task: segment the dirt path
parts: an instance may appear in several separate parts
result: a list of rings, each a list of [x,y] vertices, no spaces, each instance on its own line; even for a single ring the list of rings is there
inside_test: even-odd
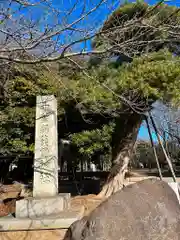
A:
[[[78,205],[80,206],[84,206],[85,210],[84,215],[85,216],[87,215],[97,207],[103,200],[102,198],[97,198],[97,195],[89,194],[91,195],[77,196],[72,198],[71,201],[71,206],[72,208],[78,206]]]

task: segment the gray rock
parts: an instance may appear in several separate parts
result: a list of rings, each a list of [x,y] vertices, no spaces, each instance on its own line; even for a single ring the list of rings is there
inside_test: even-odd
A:
[[[180,240],[180,206],[173,190],[166,183],[156,179],[148,179],[129,186],[116,193],[98,206],[90,215],[72,224],[66,234],[64,240],[163,240]]]

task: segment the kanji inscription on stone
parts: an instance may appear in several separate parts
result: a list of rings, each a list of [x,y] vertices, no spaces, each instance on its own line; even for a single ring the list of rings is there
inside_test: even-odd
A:
[[[47,96],[37,96],[36,101],[36,114],[35,137],[35,147],[34,170],[33,194],[33,197],[43,197],[54,196],[58,194],[58,149],[57,126],[57,103],[55,98],[52,94]]]

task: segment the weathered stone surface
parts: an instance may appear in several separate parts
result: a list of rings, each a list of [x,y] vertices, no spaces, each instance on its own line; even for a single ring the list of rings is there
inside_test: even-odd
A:
[[[142,240],[155,240],[159,239],[168,240],[180,240],[180,207],[176,196],[173,190],[165,182],[154,179],[148,179],[129,186],[111,196],[111,197],[102,203],[88,216],[72,224],[63,240]]]
[[[15,231],[34,230],[53,229],[68,229],[71,224],[79,219],[81,219],[84,213],[84,207],[79,207],[75,209],[71,209],[63,211],[57,215],[55,216],[50,216],[33,219],[27,218],[11,218],[13,217],[0,218],[0,232],[3,231]]]
[[[63,194],[57,195],[56,197],[36,198],[28,198],[17,201],[16,202],[16,218],[32,218],[43,217],[51,215],[54,215],[61,214],[59,213],[65,209],[68,209],[70,206],[70,195],[69,193],[65,193]]]
[[[58,193],[58,149],[57,126],[57,104],[56,100],[54,96],[37,96],[36,105],[36,114],[35,147],[34,172],[33,195],[33,197],[43,197],[56,196]]]
[[[178,188],[178,183],[174,182],[169,182],[168,184],[172,189],[175,193],[180,204],[180,200]]]
[[[70,209],[71,205],[71,194],[69,193],[59,193],[58,195],[59,197],[63,197],[64,198],[64,202],[63,209],[65,210],[66,209]]]

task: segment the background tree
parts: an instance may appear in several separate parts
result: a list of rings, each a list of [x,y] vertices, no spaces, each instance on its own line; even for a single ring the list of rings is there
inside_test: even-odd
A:
[[[36,100],[36,96],[46,94],[56,93],[57,86],[58,84],[50,77],[50,73],[45,69],[38,70],[39,66],[30,67],[18,65],[19,66],[13,66],[8,74],[7,78],[6,85],[2,90],[3,94],[1,96],[1,107],[0,111],[1,121],[1,134],[0,145],[1,143],[0,153],[4,155],[16,153],[22,154],[25,153],[27,154],[33,151],[33,147],[32,142],[34,139],[35,108]]]
[[[160,103],[157,103],[154,109],[153,114],[155,120],[158,128],[159,133],[162,138],[164,146],[169,156],[172,160],[174,163],[178,163],[179,159],[179,149],[178,151],[180,144],[180,129],[179,120],[178,122],[180,111],[179,113],[179,108],[174,107],[168,104],[164,105]]]
[[[1,100],[0,115],[0,135],[1,133],[0,146],[1,168],[1,177],[2,179],[7,177],[8,172],[11,161],[18,163],[20,158],[22,159],[21,163],[22,171],[22,179],[26,174],[23,166],[27,165],[29,166],[28,171],[31,172],[33,155],[34,155],[35,114],[36,96],[46,94],[56,94],[58,86],[58,82],[55,82],[48,70],[39,65],[31,67],[20,65],[11,65],[9,70],[6,65],[1,71],[1,82],[5,82],[5,85],[1,87],[1,95],[0,102]],[[10,160],[5,164],[5,159]],[[6,165],[7,169],[4,169]]]
[[[140,163],[144,164],[143,165],[143,168],[147,168],[152,169],[155,171],[153,172],[157,172],[157,165],[155,159],[155,158],[152,147],[149,141],[143,141],[137,140],[134,156],[131,161],[130,163],[132,168],[141,168]],[[175,141],[168,141],[166,144],[167,150],[168,148],[168,153],[173,163],[175,172],[176,171],[178,171],[179,156],[180,152],[179,147]],[[168,166],[163,152],[161,147],[156,141],[155,146],[155,147],[158,159],[162,172],[166,171],[168,170]]]
[[[179,25],[179,9],[165,5],[160,2],[154,6],[149,6],[143,2],[139,2],[135,3],[126,3],[118,8],[108,19],[104,24],[101,31],[105,31],[111,29],[111,32],[102,34],[95,39],[95,47],[102,49],[107,46],[113,48],[110,54],[118,57],[118,62],[122,63],[124,61],[132,62],[134,56],[138,56],[162,49],[162,48],[166,48],[174,53],[178,54],[178,48],[179,44],[177,40],[178,32],[173,34],[168,30],[173,29],[172,22],[175,26]],[[143,93],[138,94],[135,98],[134,104],[132,104],[133,100],[130,96],[132,90],[130,87],[127,94],[131,102],[125,101],[128,100],[121,95],[120,99],[129,104],[129,112],[133,111],[135,117],[133,122],[131,114],[123,120],[119,116],[119,126],[122,126],[129,118],[130,123],[122,140],[116,133],[113,138],[117,145],[119,144],[119,152],[117,146],[114,148],[113,155],[114,162],[111,173],[100,195],[103,196],[109,196],[110,195],[122,186],[122,179],[126,171],[129,160],[132,154],[133,142],[135,142],[142,117],[142,113],[149,111],[148,106],[150,107],[152,103],[156,101],[161,94],[159,96],[155,94],[157,98],[153,98],[150,92],[152,89],[156,91],[154,87],[158,87],[158,91],[164,91],[164,79],[171,87],[171,80],[168,78],[154,81],[146,75],[150,66],[146,65],[145,61],[141,61],[142,66],[137,66],[136,70],[138,74],[130,68],[135,64],[128,65],[126,79],[129,75],[134,80],[134,84],[138,83],[142,86],[142,79],[146,77],[146,86],[150,85],[150,88],[143,89],[147,95],[143,97]],[[173,96],[167,92],[164,96],[164,101],[167,102],[169,97]],[[141,75],[138,73],[146,66],[147,68]],[[158,76],[161,71],[157,74],[156,70],[152,68],[153,73]],[[160,65],[165,63],[162,61],[158,68],[164,68]],[[156,62],[158,58],[149,60]],[[177,84],[175,88],[179,89],[179,84]],[[129,134],[130,125],[133,126]],[[117,127],[116,132],[121,129]],[[118,126],[118,120],[115,125]],[[173,94],[177,95],[174,90]],[[137,75],[140,79],[136,78]]]
[[[151,143],[148,141],[141,140],[137,140],[134,151],[134,155],[131,160],[130,163],[132,168],[141,168],[140,163],[144,165],[142,166],[145,168],[152,168],[155,164],[153,153],[152,146],[151,148]]]
[[[179,58],[164,50],[163,51],[136,58],[135,58],[131,64],[125,64],[116,68],[112,65],[106,64],[91,69],[85,73],[83,72],[77,75],[76,79],[72,79],[67,82],[65,93],[62,94],[70,101],[76,100],[74,107],[87,117],[86,112],[102,115],[105,115],[104,120],[111,119],[113,115],[115,126],[112,135],[112,143],[111,141],[112,150],[113,166],[108,181],[104,187],[103,194],[108,195],[120,188],[123,181],[124,175],[127,170],[128,165],[133,153],[133,149],[141,123],[143,119],[143,114],[152,108],[152,103],[159,99],[166,102],[178,103],[180,95],[179,94],[180,84],[178,79],[179,71]],[[92,119],[86,119],[86,121],[90,120]]]
[[[138,56],[152,52],[157,51],[163,48],[167,48],[168,50],[173,52],[179,55],[179,39],[178,41],[179,30],[178,29],[180,18],[179,8],[177,7],[164,4],[164,1],[160,1],[156,4],[152,6],[143,1],[137,1],[132,3],[126,2],[118,7],[108,18],[104,23],[101,29],[101,34],[96,37],[94,41],[94,47],[98,49],[108,48],[112,48],[111,54],[117,55],[121,61],[125,61],[132,60],[133,56]],[[177,32],[173,31],[177,28]]]

